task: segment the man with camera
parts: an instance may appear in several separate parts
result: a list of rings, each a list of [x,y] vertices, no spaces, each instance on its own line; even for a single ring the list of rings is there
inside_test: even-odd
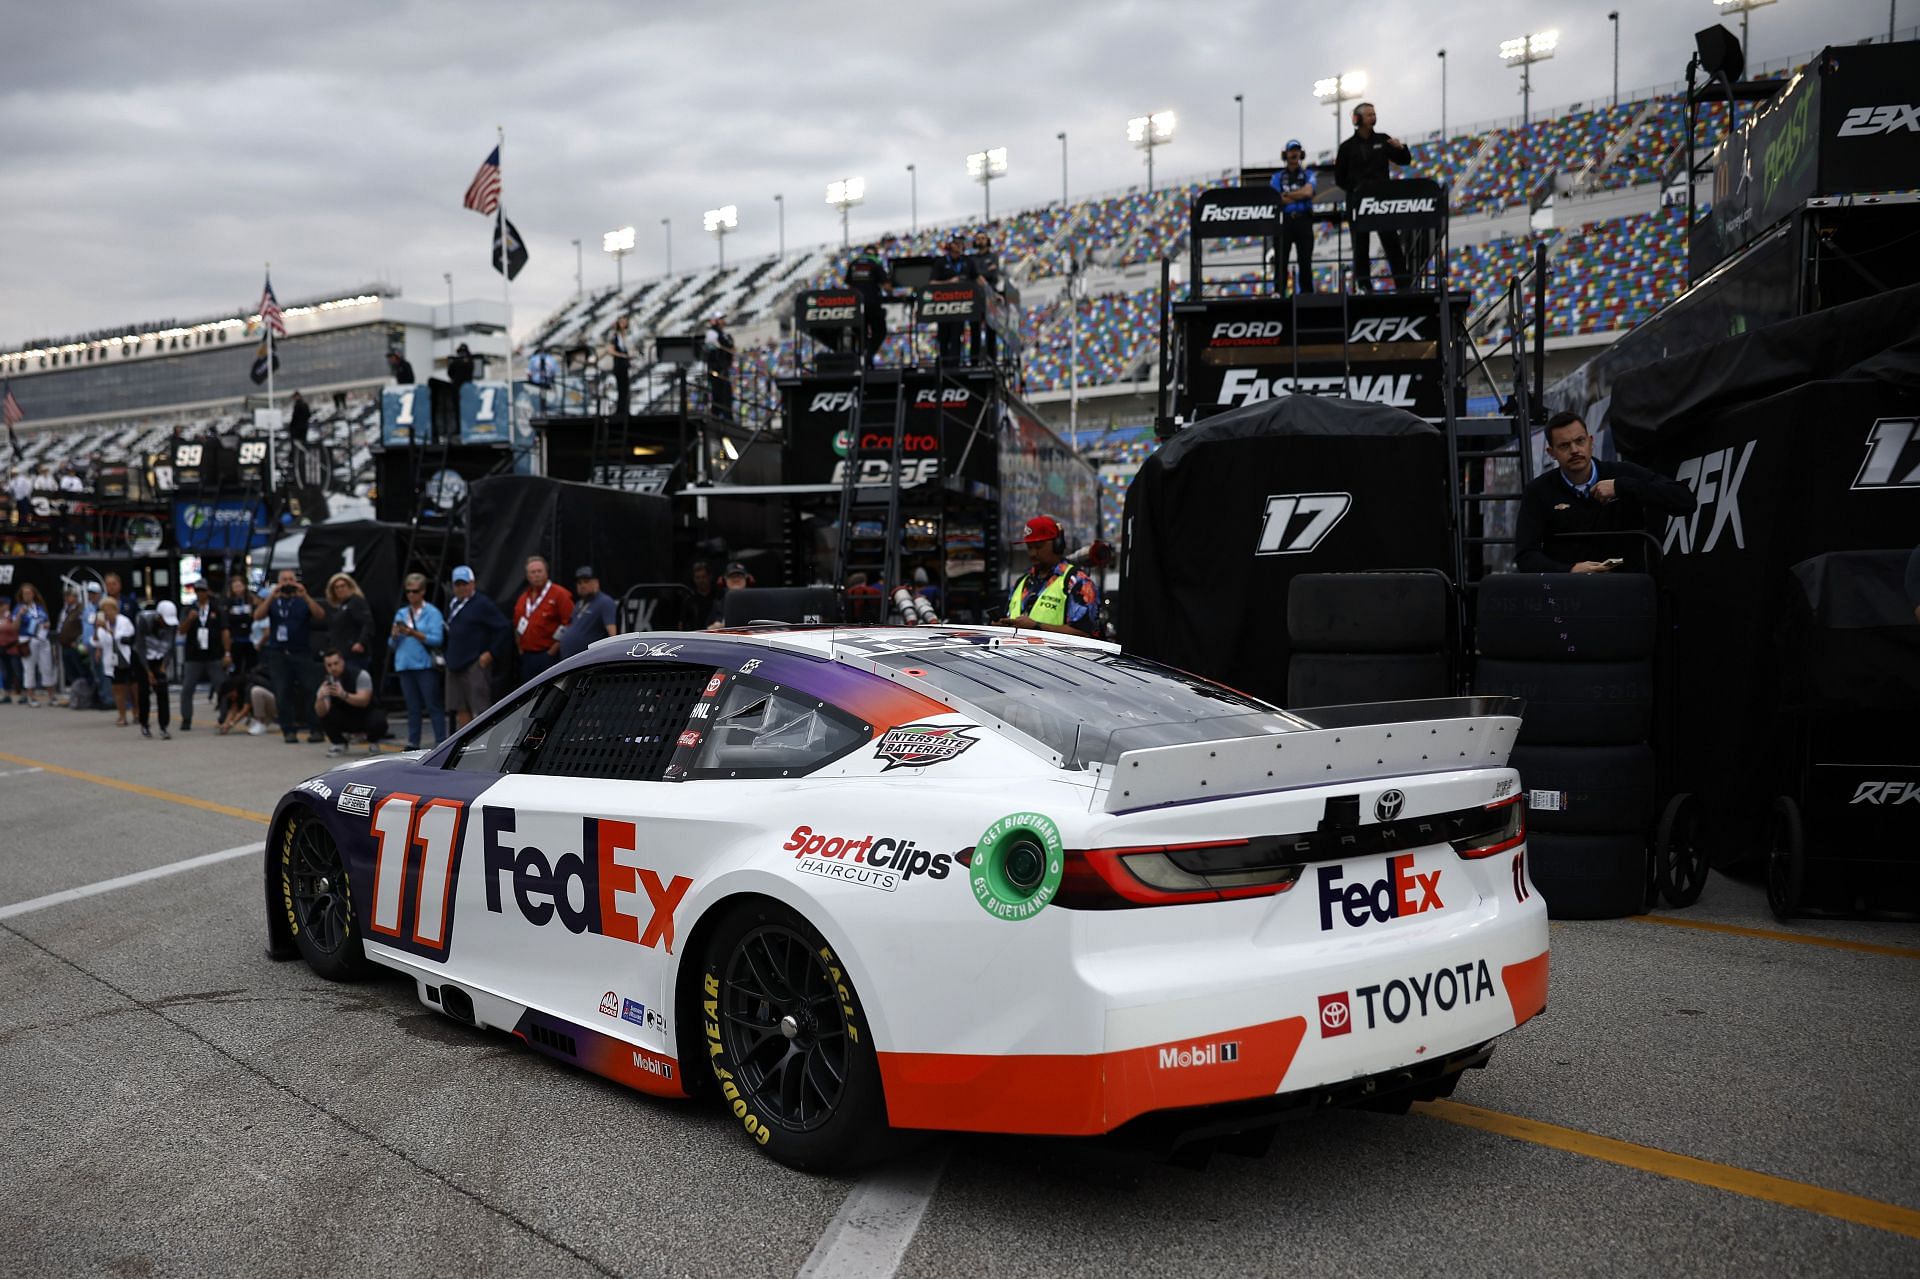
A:
[[[345,753],[350,733],[365,733],[370,754],[378,751],[378,741],[387,734],[385,715],[374,703],[373,679],[365,669],[351,666],[339,650],[330,648],[323,655],[324,677],[313,703],[315,712],[330,743],[327,754],[335,757]]]
[[[256,604],[254,617],[269,622],[263,643],[278,705],[281,709],[283,738],[290,745],[298,740],[295,708],[306,707],[310,743],[323,740],[310,691],[317,689],[320,677],[312,655],[312,631],[315,623],[325,622],[324,606],[309,594],[293,568],[279,570],[277,587]]]

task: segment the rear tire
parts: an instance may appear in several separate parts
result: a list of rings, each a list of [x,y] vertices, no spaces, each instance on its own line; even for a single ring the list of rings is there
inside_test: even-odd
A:
[[[738,905],[716,928],[703,955],[701,1000],[710,1063],[723,1106],[743,1125],[748,1138],[781,1164],[809,1171],[846,1171],[871,1163],[893,1150],[882,1087],[868,1023],[850,977],[829,944],[803,917],[775,901],[758,899]]]
[[[281,833],[278,854],[281,909],[285,910],[287,926],[303,959],[316,974],[331,981],[355,981],[366,975],[370,968],[357,927],[348,880],[340,853],[322,817],[299,809],[287,821]]]
[[[1681,908],[1693,905],[1702,894],[1709,872],[1709,861],[1699,830],[1699,802],[1692,793],[1681,793],[1672,797],[1666,805],[1656,829],[1653,846],[1661,893],[1672,907]]]
[[[1294,652],[1288,662],[1287,705],[1291,707],[1314,707],[1446,697],[1451,693],[1446,656],[1440,652],[1403,654]]]
[[[1647,887],[1647,846],[1643,836],[1622,834],[1554,834],[1529,831],[1527,869],[1532,882],[1544,900],[1551,918],[1569,920],[1619,918],[1643,913]]]
[[[1652,662],[1543,662],[1481,657],[1474,666],[1474,693],[1519,696],[1527,700],[1519,740],[1522,744],[1588,746],[1633,744],[1646,740],[1651,727],[1653,691]]]
[[[1581,834],[1631,834],[1643,840],[1652,823],[1654,764],[1651,747],[1640,744],[1624,746],[1516,746],[1511,753],[1511,764],[1519,773],[1525,790],[1559,792],[1563,806],[1560,810],[1529,806],[1529,830]]]
[[[1806,865],[1803,827],[1798,804],[1790,797],[1778,796],[1773,803],[1767,873],[1767,892],[1769,905],[1777,920],[1788,923],[1796,914],[1804,891]]]
[[[1625,661],[1650,657],[1655,650],[1656,596],[1652,579],[1645,574],[1510,574],[1489,575],[1478,586],[1476,643],[1480,656],[1529,660]]]
[[[1287,606],[1289,646],[1295,652],[1404,653],[1443,650],[1450,645],[1449,596],[1447,582],[1435,573],[1379,573],[1301,574],[1290,581]]]

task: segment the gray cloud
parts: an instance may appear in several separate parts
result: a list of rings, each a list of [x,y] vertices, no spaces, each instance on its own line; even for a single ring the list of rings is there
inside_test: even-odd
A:
[[[295,14],[242,2],[112,7],[41,4],[10,15],[8,72],[0,87],[0,232],[10,250],[0,278],[0,344],[168,316],[188,316],[251,304],[268,258],[283,299],[326,292],[385,276],[419,296],[442,297],[441,272],[453,272],[460,295],[496,295],[486,221],[458,207],[465,185],[504,124],[507,205],[534,258],[514,289],[517,326],[526,330],[574,291],[572,237],[586,241],[588,283],[610,283],[613,266],[595,251],[601,230],[633,222],[640,232],[629,281],[663,267],[661,217],[673,219],[676,266],[712,260],[699,211],[728,202],[742,209],[730,261],[774,249],[774,192],[785,193],[790,246],[838,238],[823,183],[850,173],[868,178],[869,202],[853,215],[857,235],[908,222],[907,163],[916,163],[922,222],[975,215],[981,193],[964,178],[965,153],[1007,145],[1014,171],[993,190],[998,211],[1054,200],[1059,188],[1058,130],[1067,130],[1076,195],[1138,183],[1145,174],[1122,132],[1127,116],[1168,106],[1181,113],[1180,136],[1155,162],[1163,178],[1223,169],[1235,162],[1235,92],[1246,94],[1248,158],[1270,157],[1289,134],[1329,145],[1334,121],[1310,96],[1316,76],[1365,67],[1389,131],[1420,134],[1439,124],[1439,46],[1449,48],[1448,120],[1455,125],[1518,112],[1517,79],[1494,55],[1515,20],[1457,0],[1341,5],[978,0],[962,5],[735,3],[675,9],[585,1],[378,4],[333,0]],[[1613,5],[1547,0],[1534,22],[1562,30],[1561,55],[1536,70],[1535,104],[1603,98],[1611,80],[1610,6],[1622,10],[1621,83],[1625,89],[1677,80],[1709,5],[1623,0]],[[1763,8],[1752,18],[1760,61],[1885,29],[1879,0]]]

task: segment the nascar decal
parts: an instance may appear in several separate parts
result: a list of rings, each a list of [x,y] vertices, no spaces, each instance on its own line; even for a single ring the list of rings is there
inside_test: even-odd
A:
[[[1063,839],[1056,824],[1043,814],[1030,812],[1010,814],[989,826],[977,844],[970,863],[970,886],[975,900],[994,918],[1015,921],[1032,918],[1056,896],[1064,873]]]
[[[899,768],[921,768],[948,761],[965,753],[978,739],[969,734],[977,725],[908,724],[887,730],[876,743],[874,758],[886,761],[883,773]]]
[[[583,816],[579,851],[562,851],[555,857],[535,845],[515,846],[516,812],[508,807],[482,806],[481,815],[487,911],[504,916],[508,900],[528,924],[544,928],[557,919],[568,932],[596,934],[650,948],[662,946],[671,954],[675,935],[674,913],[692,885],[691,878],[675,875],[664,883],[659,873],[640,864],[635,823]],[[583,885],[578,906],[569,882],[575,879]]]
[[[376,787],[368,784],[358,783],[345,784],[341,789],[337,803],[338,811],[370,817],[372,810],[372,802]]]
[[[1466,1006],[1497,994],[1486,960],[1479,960],[1319,996],[1318,1015],[1322,1039],[1376,1028],[1383,1022],[1395,1025]]]
[[[806,825],[796,827],[782,848],[794,854],[799,872],[890,892],[917,875],[937,880],[947,878],[953,856],[921,848],[910,839],[868,835],[826,835]]]

